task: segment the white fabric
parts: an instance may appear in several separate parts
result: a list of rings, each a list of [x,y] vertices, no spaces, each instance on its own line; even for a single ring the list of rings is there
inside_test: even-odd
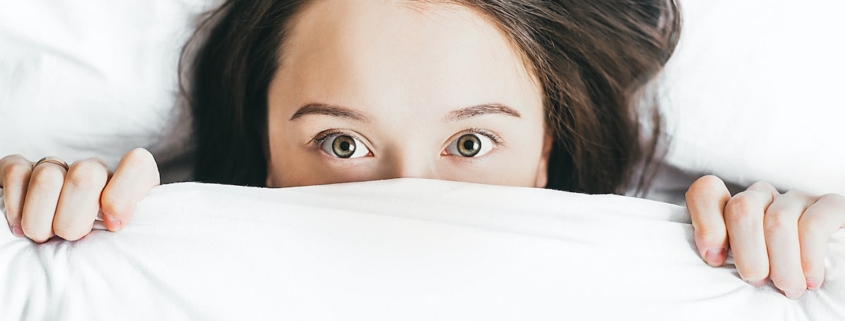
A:
[[[791,301],[770,285],[757,289],[741,281],[733,266],[712,269],[701,261],[692,242],[692,230],[683,207],[621,196],[590,196],[545,190],[414,179],[394,180],[286,189],[263,189],[187,183],[161,186],[140,204],[132,224],[120,233],[97,231],[78,242],[53,241],[40,245],[19,239],[0,247],[0,314],[1,320],[253,320],[354,319],[377,320],[565,320],[843,320],[845,316],[845,233],[839,232],[830,243],[826,282],[822,289]]]
[[[688,172],[717,175],[726,180],[746,186],[756,181],[769,181],[782,190],[799,189],[816,194],[831,193],[845,194],[845,101],[841,96],[845,83],[845,18],[845,2],[835,0],[779,1],[763,0],[681,0],[684,22],[680,45],[668,64],[660,81],[661,99],[672,144],[666,162]]]

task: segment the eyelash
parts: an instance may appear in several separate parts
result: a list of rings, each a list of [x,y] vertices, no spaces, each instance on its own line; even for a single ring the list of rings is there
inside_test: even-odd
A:
[[[351,134],[347,132],[336,130],[328,130],[320,133],[314,136],[310,141],[310,143],[318,147],[329,138],[333,136],[344,135],[350,136],[358,140],[362,140],[355,135]],[[459,133],[459,135],[468,134],[475,134],[482,135],[490,139],[497,145],[503,145],[504,143],[503,139],[499,136],[492,132],[485,130],[477,128],[471,128],[463,131]]]
[[[309,141],[319,147],[322,143],[330,137],[340,135],[346,135],[352,137],[356,139],[361,140],[358,136],[346,132],[335,130],[328,130],[330,131],[325,131],[318,134],[313,138]]]
[[[492,132],[485,130],[477,128],[471,128],[461,132],[459,135],[468,134],[475,134],[482,135],[490,139],[495,143],[498,145],[502,145],[505,143],[504,142],[501,137]]]

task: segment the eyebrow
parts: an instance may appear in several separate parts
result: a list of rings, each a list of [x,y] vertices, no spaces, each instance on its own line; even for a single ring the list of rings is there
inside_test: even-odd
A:
[[[461,109],[450,112],[445,118],[449,121],[458,121],[473,117],[484,115],[498,114],[511,116],[521,118],[520,113],[514,109],[501,104],[494,103],[492,104],[482,104]]]
[[[363,122],[369,122],[369,118],[360,112],[350,109],[345,107],[320,103],[310,103],[298,109],[290,119],[292,121],[306,115],[326,115],[330,116],[350,119]]]
[[[369,122],[369,117],[360,112],[345,107],[321,103],[309,103],[298,109],[290,119],[292,121],[306,115],[324,115],[350,119],[363,122]],[[490,104],[484,104],[467,107],[449,112],[446,117],[446,121],[459,121],[478,116],[498,114],[511,116],[521,118],[521,114],[513,108],[500,104],[494,103]]]

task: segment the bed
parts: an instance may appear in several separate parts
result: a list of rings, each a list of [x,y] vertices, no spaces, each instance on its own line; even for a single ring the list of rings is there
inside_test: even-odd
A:
[[[845,320],[845,233],[841,230],[830,240],[824,287],[797,300],[788,299],[770,284],[757,289],[741,281],[731,261],[720,269],[707,266],[697,254],[682,196],[693,178],[713,173],[740,187],[764,179],[782,190],[799,189],[816,194],[845,192],[845,131],[841,127],[845,106],[838,93],[845,87],[845,43],[836,40],[845,29],[845,3],[819,0],[774,5],[766,1],[682,0],[685,24],[680,47],[655,84],[667,127],[667,153],[647,199],[613,195],[584,195],[554,191],[416,179],[406,179],[281,189],[254,188],[177,182],[188,180],[191,146],[175,80],[179,52],[197,16],[220,1],[186,0],[71,1],[61,0],[0,1],[0,156],[19,153],[33,160],[49,154],[71,161],[98,155],[113,168],[123,153],[134,147],[146,147],[157,156],[165,182],[140,203],[131,225],[117,234],[97,229],[77,243],[53,240],[41,245],[12,237],[7,229],[0,229],[0,320],[301,319],[460,319]]]

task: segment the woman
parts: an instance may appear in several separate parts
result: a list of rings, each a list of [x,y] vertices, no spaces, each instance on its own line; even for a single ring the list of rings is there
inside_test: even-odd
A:
[[[637,111],[633,108],[644,86],[670,58],[680,33],[678,8],[673,1],[509,0],[465,1],[350,1],[346,0],[254,1],[230,0],[207,17],[193,43],[200,46],[192,56],[187,96],[193,111],[197,149],[195,175],[197,181],[255,186],[284,187],[405,177],[417,177],[502,185],[536,187],[588,193],[616,193],[632,181],[632,167],[655,152],[653,147],[640,147]],[[782,195],[770,185],[761,182],[732,197],[721,180],[708,175],[690,186],[687,198],[700,253],[707,263],[717,267],[725,262],[729,242],[741,277],[757,287],[770,279],[791,298],[799,298],[806,289],[819,289],[824,277],[824,256],[828,237],[845,223],[844,199],[836,194],[817,197],[795,192]],[[70,165],[49,157],[34,164],[16,155],[0,160],[0,184],[5,187],[7,218],[13,233],[42,243],[54,235],[73,241],[87,234],[100,210],[107,229],[117,232],[129,222],[135,205],[159,180],[155,162],[147,151],[138,149],[125,155],[112,176],[104,164],[95,158]]]

